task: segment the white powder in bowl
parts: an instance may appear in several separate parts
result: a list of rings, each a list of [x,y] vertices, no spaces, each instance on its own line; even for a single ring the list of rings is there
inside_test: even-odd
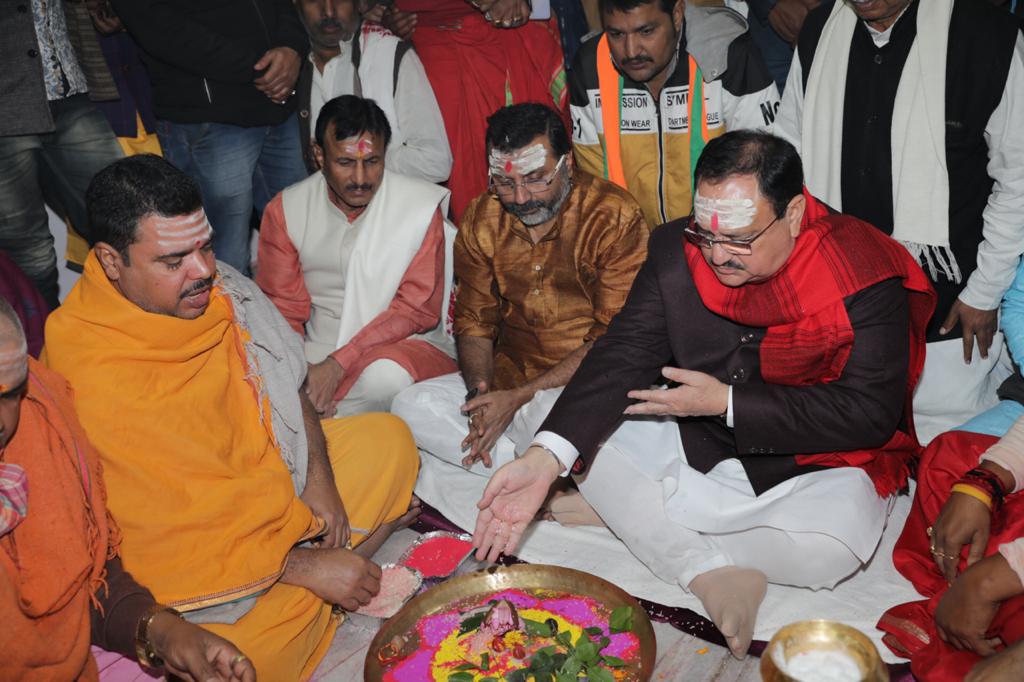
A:
[[[841,651],[819,650],[813,650],[796,654],[787,660],[779,660],[785,657],[777,650],[773,655],[773,659],[782,672],[792,678],[801,682],[859,682],[862,678],[859,667],[854,659]]]

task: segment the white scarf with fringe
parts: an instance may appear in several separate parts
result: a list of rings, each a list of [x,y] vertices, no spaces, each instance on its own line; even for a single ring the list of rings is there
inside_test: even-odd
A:
[[[894,103],[891,131],[891,156],[893,187],[893,236],[926,268],[934,281],[941,275],[957,284],[962,281],[961,270],[950,247],[949,232],[949,179],[946,162],[945,129],[945,94],[948,35],[954,0],[918,0],[917,34],[904,66]],[[846,0],[837,0],[823,29],[808,77],[804,100],[801,144],[807,185],[813,194],[838,210],[842,210],[841,185],[843,117],[850,49],[858,18]],[[858,140],[850,143],[871,144],[872,140]]]

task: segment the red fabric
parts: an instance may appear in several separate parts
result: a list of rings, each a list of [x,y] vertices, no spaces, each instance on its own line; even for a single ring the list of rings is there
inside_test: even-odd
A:
[[[782,268],[769,281],[730,288],[720,282],[697,246],[684,242],[689,266],[704,304],[714,312],[743,325],[768,328],[760,347],[762,377],[766,383],[799,386],[827,383],[840,378],[851,351],[854,336],[843,299],[887,279],[899,277],[909,295],[910,322],[909,331],[910,350],[904,413],[907,431],[897,431],[881,449],[798,455],[798,463],[828,466],[859,466],[869,474],[879,494],[886,497],[905,485],[908,462],[920,449],[913,426],[912,396],[923,367],[925,352],[925,327],[935,307],[935,294],[925,274],[904,247],[868,224],[850,216],[832,213],[805,190],[806,208],[794,250]]]
[[[917,491],[911,511],[893,554],[893,561],[898,571],[911,582],[925,600],[898,605],[888,610],[877,625],[887,633],[883,640],[896,654],[910,658],[913,675],[923,682],[949,682],[962,679],[979,658],[975,653],[958,651],[939,639],[934,622],[935,609],[948,586],[932,560],[926,529],[933,524],[950,493],[950,488],[963,474],[977,465],[980,455],[998,439],[993,436],[953,430],[939,436],[925,449],[920,462]],[[996,553],[1000,544],[1024,537],[1024,495],[1018,492],[1007,497],[1003,509],[994,517],[985,557]],[[1024,595],[1003,602],[992,624],[990,634],[1001,637],[1007,646],[1024,638]],[[962,549],[959,570],[965,570],[968,545]]]
[[[486,191],[488,174],[485,142],[486,118],[507,104],[506,86],[514,103],[537,102],[556,107],[569,127],[563,58],[556,20],[531,21],[515,29],[499,29],[485,21],[480,12],[463,0],[398,0],[398,9],[417,13],[417,25],[411,39],[424,66],[441,110],[454,160],[448,186],[452,193],[451,210],[457,225],[469,201]]]
[[[0,251],[0,296],[7,300],[20,319],[25,334],[29,354],[37,359],[44,343],[44,332],[45,322],[50,310],[48,306],[32,281],[4,252]]]

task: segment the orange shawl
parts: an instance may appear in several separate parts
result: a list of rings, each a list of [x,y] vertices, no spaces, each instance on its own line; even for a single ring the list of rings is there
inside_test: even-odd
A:
[[[263,592],[281,576],[289,549],[315,530],[314,514],[299,500],[270,428],[270,420],[249,377],[244,351],[245,333],[235,322],[231,303],[220,287],[215,285],[208,310],[193,321],[143,311],[120,294],[108,281],[94,254],[89,254],[83,276],[60,309],[47,320],[45,359],[75,386],[78,415],[103,461],[112,512],[123,532],[122,557],[125,568],[160,601],[186,611],[224,603]]]
[[[105,561],[116,552],[117,530],[107,515],[100,463],[75,416],[71,392],[65,381],[30,358],[28,393],[22,402],[19,428],[1,456],[3,461],[24,467],[29,481],[28,516],[13,532],[0,538],[0,654],[0,680],[97,680],[97,671],[90,655],[90,601],[103,586]]]

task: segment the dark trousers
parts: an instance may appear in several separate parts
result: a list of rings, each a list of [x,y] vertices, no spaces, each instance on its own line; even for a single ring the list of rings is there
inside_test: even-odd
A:
[[[100,170],[124,155],[107,120],[90,101],[86,94],[49,102],[56,129],[51,133],[8,136],[0,136],[0,247],[34,282],[48,304],[56,308],[59,299],[57,261],[45,207],[47,202],[79,231],[87,232],[85,192],[92,177]]]

